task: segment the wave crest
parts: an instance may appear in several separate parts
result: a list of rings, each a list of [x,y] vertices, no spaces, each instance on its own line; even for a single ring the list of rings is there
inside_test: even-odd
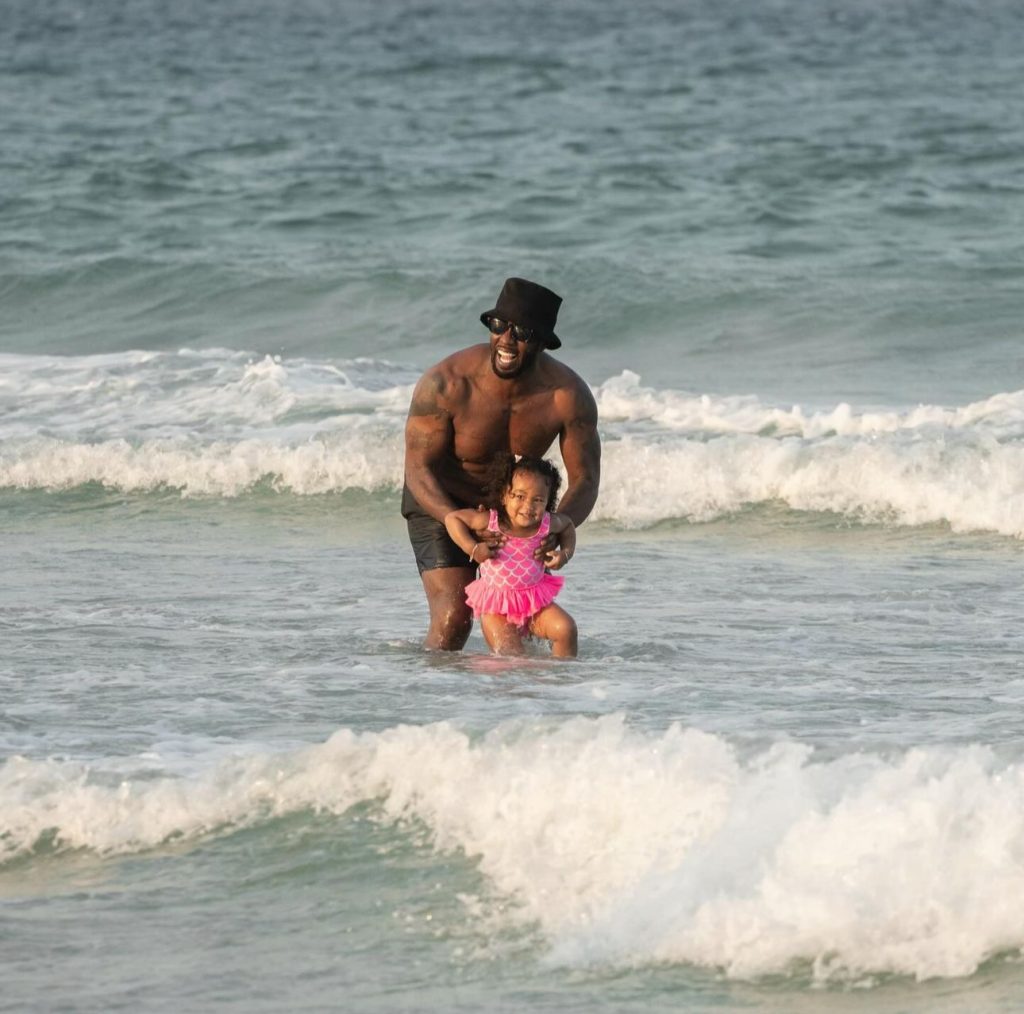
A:
[[[403,424],[414,371],[373,360],[348,361],[343,369],[328,363],[257,358],[224,350],[143,353],[64,360],[41,357],[5,357],[10,368],[0,386],[0,489],[63,490],[94,483],[126,493],[173,489],[187,496],[237,497],[259,487],[309,496],[355,489],[397,492],[403,480]],[[646,387],[628,370],[596,388],[604,450],[602,487],[594,518],[637,528],[673,518],[705,523],[757,505],[782,504],[793,511],[833,513],[855,522],[916,526],[944,523],[957,532],[985,531],[1024,538],[1024,392],[1005,393],[958,409],[935,406],[856,412],[847,404],[819,411],[763,405],[754,397],[699,395]]]
[[[891,759],[861,754],[818,762],[806,747],[780,743],[746,760],[723,738],[675,725],[660,734],[631,730],[620,715],[543,723],[510,722],[477,739],[447,723],[358,734],[343,728],[322,745],[285,753],[236,758],[189,777],[144,777],[80,763],[10,759],[0,769],[0,848],[9,860],[48,840],[60,848],[87,848],[106,854],[133,852],[306,810],[340,814],[360,802],[374,802],[399,831],[411,817],[430,829],[436,849],[465,853],[512,906],[503,906],[504,919],[537,924],[549,944],[551,962],[576,966],[685,963],[711,967],[742,978],[784,973],[805,962],[822,982],[888,972],[925,977],[970,975],[986,959],[1024,946],[1024,915],[1017,901],[1024,889],[1024,766],[1000,763],[984,748],[917,749]]]

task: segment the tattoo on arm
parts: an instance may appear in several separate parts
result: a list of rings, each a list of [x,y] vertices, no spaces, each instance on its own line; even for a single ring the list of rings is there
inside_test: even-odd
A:
[[[446,386],[443,377],[436,373],[425,374],[414,390],[409,412],[409,416],[421,416],[446,414],[440,403],[446,392]]]

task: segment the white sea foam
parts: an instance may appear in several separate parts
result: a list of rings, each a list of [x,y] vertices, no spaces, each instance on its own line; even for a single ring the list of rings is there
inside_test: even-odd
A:
[[[812,441],[741,434],[704,440],[685,437],[651,440],[636,436],[605,439],[601,496],[592,517],[638,528],[673,517],[703,523],[750,506],[776,502],[798,511],[833,512],[855,521],[904,525],[947,524],[956,532],[987,531],[1024,538],[1024,444],[1004,444],[976,433],[930,441],[899,433],[883,439],[832,437]],[[179,437],[131,442],[123,439],[77,442],[44,437],[0,442],[0,488],[64,490],[92,483],[127,493],[171,489],[188,496],[241,496],[262,482],[277,490],[306,495],[330,493],[352,488],[398,491],[404,467],[401,427],[373,415],[358,415],[294,444],[266,437],[208,441]]]
[[[754,396],[693,395],[644,386],[636,373],[627,370],[603,383],[595,392],[602,420],[638,425],[642,431],[689,432],[711,436],[742,433],[814,439],[831,436],[869,436],[906,431],[922,434],[946,430],[978,429],[1002,438],[1024,438],[1024,391],[997,394],[985,400],[954,409],[921,404],[901,411],[874,409],[858,412],[844,402],[830,409],[806,412],[799,405],[786,408],[764,405]]]
[[[136,443],[155,436],[213,440],[271,435],[282,442],[308,436],[351,415],[376,414],[383,418],[404,418],[416,373],[386,362],[360,359],[334,363],[256,355],[222,349],[170,353],[144,352],[78,357],[0,355],[0,440],[47,435],[71,441],[125,439]]]
[[[946,523],[955,531],[991,531],[1019,538],[1024,536],[1024,391],[1000,395],[956,410],[924,405],[902,412],[853,412],[849,405],[807,415],[798,407],[785,410],[760,405],[756,399],[694,397],[642,387],[637,376],[628,372],[607,382],[597,393],[603,419],[622,424],[622,437],[605,445],[606,476],[595,515],[630,525],[650,524],[669,517],[705,522],[750,505],[779,502],[794,510],[832,512],[855,520],[910,525]]]
[[[337,732],[327,743],[295,752],[240,757],[187,777],[131,777],[124,762],[109,766],[12,758],[0,768],[0,847],[9,859],[48,841],[57,846],[123,854],[310,809],[341,814],[357,802],[374,801],[386,820],[418,819],[430,830],[438,850],[459,852],[476,861],[496,892],[513,902],[503,918],[537,924],[556,964],[620,966],[688,962],[746,978],[788,972],[798,963],[819,981],[890,972],[922,977],[968,975],[991,956],[1018,951],[1024,941],[1024,764],[999,762],[984,748],[912,750],[891,759],[860,754],[819,762],[802,746],[780,744],[745,760],[722,738],[674,726],[660,734],[632,731],[619,716],[538,724],[508,723],[477,740],[448,724],[397,727],[378,733]]]
[[[398,491],[402,478],[402,431],[415,370],[366,359],[334,364],[253,357],[225,350],[71,358],[7,356],[0,376],[0,488],[58,490],[94,483],[129,493],[173,488],[186,495],[239,496],[259,485],[300,494],[324,494],[351,488]],[[673,518],[703,523],[756,504],[779,503],[798,511],[831,512],[858,521],[906,525],[947,524],[955,531],[989,531],[1024,538],[1024,392],[1005,393],[965,407],[854,411],[848,404],[814,412],[761,404],[756,398],[697,396],[642,386],[639,376],[628,371],[596,388],[604,446],[603,485],[594,518],[638,527]]]
[[[261,483],[300,494],[319,494],[351,488],[393,488],[402,470],[401,434],[412,386],[393,382],[409,372],[381,361],[351,360],[339,366],[302,360],[283,362],[278,358],[215,349],[174,353],[136,353],[68,358],[0,356],[0,442],[0,488],[63,490],[91,483],[126,492],[145,492],[167,488],[189,495],[239,496]]]
[[[0,445],[0,485],[22,489],[66,490],[90,483],[125,492],[146,492],[170,488],[188,496],[240,496],[264,481],[274,489],[305,495],[323,494],[353,488],[369,490],[393,489],[402,470],[403,447],[400,435],[392,428],[382,428],[370,417],[353,420],[347,429],[291,446],[268,440],[250,439],[206,443],[177,439],[158,439],[133,445],[124,439],[82,444],[43,438]]]
[[[974,433],[961,439],[923,440],[896,434],[886,440],[832,437],[814,441],[746,435],[649,443],[634,437],[605,445],[605,479],[594,516],[637,527],[673,517],[706,522],[751,505],[779,502],[796,511],[833,512],[857,521],[915,525],[946,523],[955,531],[990,531],[1019,538],[1024,536],[1024,444],[1003,444]]]

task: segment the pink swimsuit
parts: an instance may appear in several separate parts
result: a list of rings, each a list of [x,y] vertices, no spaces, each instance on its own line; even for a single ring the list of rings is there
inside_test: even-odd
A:
[[[537,532],[529,537],[508,536],[497,557],[485,560],[479,565],[479,577],[466,587],[467,603],[472,607],[476,617],[486,614],[501,614],[511,623],[520,628],[526,627],[531,617],[553,601],[564,583],[564,578],[546,572],[543,561],[534,558],[533,553],[550,529],[550,514],[545,512]],[[491,509],[487,530],[499,531],[497,510]]]

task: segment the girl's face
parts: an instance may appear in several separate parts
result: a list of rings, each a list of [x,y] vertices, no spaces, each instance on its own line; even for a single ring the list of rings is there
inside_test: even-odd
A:
[[[542,476],[531,472],[515,472],[503,498],[503,506],[512,525],[518,528],[526,528],[535,527],[541,520],[546,509],[550,488],[548,480]]]

